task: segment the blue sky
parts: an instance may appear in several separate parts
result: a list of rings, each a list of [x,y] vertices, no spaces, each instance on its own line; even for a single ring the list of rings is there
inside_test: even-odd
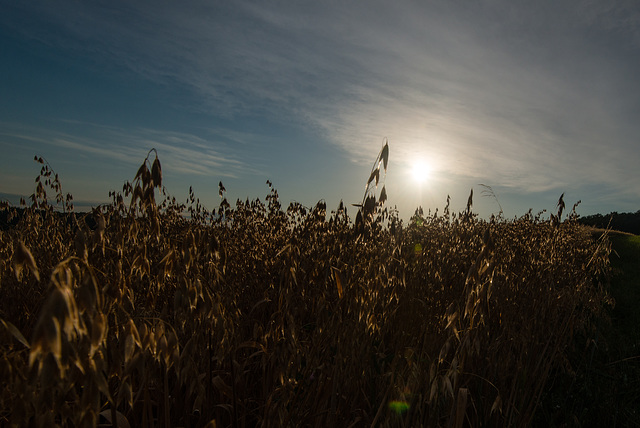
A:
[[[269,192],[265,180],[271,180],[285,205],[294,200],[309,206],[322,199],[334,210],[342,198],[347,204],[360,202],[373,161],[387,137],[391,151],[386,184],[389,205],[396,205],[405,219],[420,205],[426,210],[442,209],[449,194],[454,210],[462,210],[473,187],[475,211],[485,217],[500,210],[494,198],[482,197],[480,183],[491,185],[507,217],[553,208],[563,191],[568,206],[581,199],[579,214],[637,211],[640,207],[640,5],[635,1],[524,1],[518,0],[448,1],[161,1],[0,1],[0,192],[7,197],[32,194],[39,166],[33,162],[34,155],[45,157],[61,177],[64,191],[87,203],[107,202],[109,190],[121,190],[153,146],[159,151],[167,191],[184,202],[190,185],[204,204],[213,209],[219,202],[217,182],[224,182],[230,200],[263,197]],[[421,183],[412,176],[411,170],[418,160],[430,171]]]

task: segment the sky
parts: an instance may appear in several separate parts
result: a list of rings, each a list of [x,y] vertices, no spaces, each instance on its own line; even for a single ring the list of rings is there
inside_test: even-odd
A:
[[[580,200],[578,214],[640,211],[640,4],[636,1],[511,0],[439,1],[164,1],[0,1],[0,198],[11,201],[32,194],[40,167],[32,158],[42,155],[60,176],[64,193],[71,193],[80,208],[109,201],[108,194],[132,179],[151,148],[158,150],[167,193],[186,202],[189,186],[209,210],[219,205],[218,182],[223,181],[229,200],[265,198],[271,180],[284,206],[294,201],[310,206],[324,199],[329,209],[360,202],[373,164],[385,140],[390,148],[388,171],[384,178],[389,206],[398,208],[401,218],[408,219],[420,205],[425,212],[443,209],[449,194],[453,211],[464,210],[470,190],[474,189],[474,211],[485,218],[502,210],[507,219],[545,209],[552,213],[562,192],[568,208]]]

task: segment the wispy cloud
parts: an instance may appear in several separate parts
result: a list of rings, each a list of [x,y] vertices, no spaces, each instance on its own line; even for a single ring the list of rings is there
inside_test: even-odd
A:
[[[618,191],[640,196],[638,125],[634,114],[640,105],[640,61],[629,60],[629,54],[640,52],[640,10],[634,1],[609,3],[484,1],[480,2],[357,2],[276,4],[271,2],[202,2],[183,4],[148,2],[111,2],[99,7],[85,3],[62,6],[45,2],[38,4],[43,25],[19,28],[48,43],[67,46],[101,61],[118,63],[156,82],[176,82],[200,97],[201,108],[226,117],[261,115],[275,122],[297,123],[313,130],[344,151],[356,162],[369,162],[383,137],[389,137],[398,163],[407,162],[418,152],[430,157],[439,174],[456,174],[529,192],[601,182]],[[139,130],[127,137],[134,147],[156,146],[169,153],[176,171],[200,174],[222,167],[232,176],[251,168],[232,156],[219,153],[206,139],[184,134]],[[90,142],[57,141],[95,154],[102,150]]]
[[[234,157],[233,153],[225,155],[212,147],[224,147],[213,137],[209,139],[186,133],[146,129],[127,129],[75,121],[65,121],[68,123],[84,129],[80,132],[62,132],[49,129],[33,128],[26,129],[17,125],[2,123],[4,131],[0,132],[0,139],[6,145],[12,141],[36,143],[43,146],[51,145],[64,149],[66,153],[78,156],[90,155],[99,159],[102,163],[111,162],[127,166],[134,168],[142,162],[151,148],[155,148],[160,154],[163,170],[187,176],[215,174],[222,177],[235,177],[240,174],[253,174],[260,173],[242,161]]]

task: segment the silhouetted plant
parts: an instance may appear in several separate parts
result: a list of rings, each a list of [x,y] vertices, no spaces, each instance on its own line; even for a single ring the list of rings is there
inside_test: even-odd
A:
[[[324,200],[309,209],[295,202],[283,209],[271,182],[265,200],[237,201],[234,208],[228,203],[224,186],[219,182],[220,206],[209,213],[190,190],[186,205],[164,194],[159,157],[150,163],[149,155],[122,192],[110,192],[112,202],[75,217],[54,215],[40,189],[16,225],[0,232],[0,338],[0,372],[5,386],[0,393],[0,421],[6,426],[95,426],[100,417],[136,426],[443,426],[525,426],[531,421],[552,369],[569,366],[567,351],[578,331],[587,338],[593,321],[609,302],[604,285],[610,247],[606,239],[596,240],[571,218],[562,220],[563,197],[557,214],[548,219],[529,214],[510,222],[500,217],[485,222],[472,213],[473,193],[462,213],[451,213],[448,200],[442,216],[417,210],[406,227],[395,211],[385,209],[386,187],[376,196],[381,174],[387,170],[389,148],[386,140],[368,179],[354,225],[343,203],[329,214]],[[165,199],[157,205],[155,192],[159,190]],[[40,176],[51,179],[50,166]],[[61,192],[57,175],[51,183]]]

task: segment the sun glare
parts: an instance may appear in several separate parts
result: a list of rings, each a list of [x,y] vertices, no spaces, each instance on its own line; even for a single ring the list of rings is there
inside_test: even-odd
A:
[[[425,182],[429,177],[430,173],[430,169],[429,165],[425,162],[421,160],[417,160],[412,164],[411,169],[411,174],[413,178],[416,182],[421,183]]]

